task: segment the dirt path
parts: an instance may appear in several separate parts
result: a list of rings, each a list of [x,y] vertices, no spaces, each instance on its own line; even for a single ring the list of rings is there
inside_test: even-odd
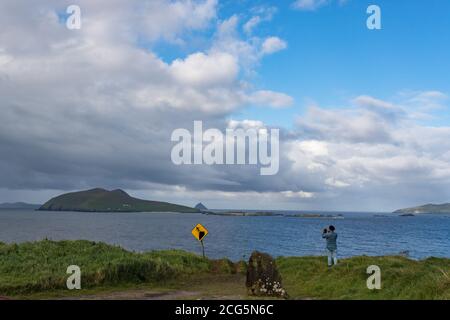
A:
[[[116,300],[164,300],[185,299],[189,299],[189,297],[195,297],[201,295],[201,293],[197,292],[177,290],[164,292],[165,291],[138,290],[126,290],[124,291],[120,291],[114,292],[84,295],[74,297],[70,297],[62,298],[62,300]]]
[[[92,293],[91,292],[84,294],[80,292],[81,294],[57,297],[57,299],[68,300],[176,300],[180,299],[195,300],[199,299],[224,300],[237,300],[246,298],[245,279],[243,275],[236,274],[234,275],[209,275],[199,276],[178,281],[166,287],[154,288],[156,287],[140,288],[134,288],[103,291]]]
[[[61,300],[185,300],[198,299],[202,300],[204,299],[213,300],[235,300],[244,299],[244,296],[234,295],[205,295],[204,293],[196,291],[191,291],[177,290],[164,292],[160,291],[140,290],[128,290],[124,291],[112,292],[104,294],[85,295],[73,297],[66,297]]]

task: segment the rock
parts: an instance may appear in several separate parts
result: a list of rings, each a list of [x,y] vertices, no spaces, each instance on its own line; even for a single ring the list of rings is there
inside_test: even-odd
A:
[[[282,280],[276,266],[275,260],[270,255],[256,251],[254,251],[251,256],[248,263],[246,285],[248,294],[255,296],[273,296],[277,297],[288,298],[287,292],[282,285]]]
[[[406,258],[409,258],[410,254],[410,251],[408,250],[403,251],[399,252],[399,255]]]

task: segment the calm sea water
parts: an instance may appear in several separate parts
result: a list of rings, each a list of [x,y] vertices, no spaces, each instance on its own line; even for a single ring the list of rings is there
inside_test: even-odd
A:
[[[391,213],[377,218],[374,213],[344,213],[344,219],[335,220],[331,219],[303,218],[277,216],[269,217],[236,217],[195,214],[167,213],[96,213],[50,212],[26,210],[0,210],[0,241],[9,243],[40,240],[46,238],[55,240],[70,239],[85,239],[119,245],[127,249],[138,251],[145,251],[157,249],[181,249],[201,253],[200,243],[191,236],[191,229],[198,223],[202,223],[210,232],[204,240],[206,254],[213,258],[227,257],[234,260],[248,258],[253,250],[260,250],[276,256],[291,256],[320,255],[324,254],[324,241],[321,237],[322,228],[330,224],[336,225],[338,236],[339,256],[398,254],[403,251],[409,251],[410,257],[419,259],[431,256],[450,258],[450,215],[426,215],[411,217],[400,217]]]

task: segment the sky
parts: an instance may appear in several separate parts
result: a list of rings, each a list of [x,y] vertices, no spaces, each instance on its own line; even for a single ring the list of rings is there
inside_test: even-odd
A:
[[[192,205],[201,202],[210,208],[251,209],[386,211],[428,203],[450,202],[450,17],[450,3],[445,0],[412,1],[318,0],[265,1],[173,0],[98,0],[26,1],[6,0],[0,2],[0,202],[20,201],[41,203],[60,193],[91,188],[123,189],[136,197]],[[175,165],[171,160],[171,132],[181,127],[192,131],[195,120],[202,120],[205,128],[216,128],[223,131],[230,127],[280,129],[280,170],[275,176],[261,176],[257,165]],[[376,4],[381,10],[381,30],[367,29],[368,6]],[[81,29],[68,29],[65,23],[71,14],[65,11],[72,4],[81,8]]]

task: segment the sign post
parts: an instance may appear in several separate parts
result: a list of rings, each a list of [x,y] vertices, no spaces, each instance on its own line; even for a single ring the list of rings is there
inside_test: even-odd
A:
[[[204,259],[205,257],[205,253],[203,240],[206,235],[208,234],[208,230],[202,225],[201,224],[197,224],[193,229],[192,232],[193,236],[199,241],[200,241],[202,248],[202,253]]]
[[[205,252],[204,247],[203,240],[200,241],[202,248],[202,255],[204,259],[205,257]]]

